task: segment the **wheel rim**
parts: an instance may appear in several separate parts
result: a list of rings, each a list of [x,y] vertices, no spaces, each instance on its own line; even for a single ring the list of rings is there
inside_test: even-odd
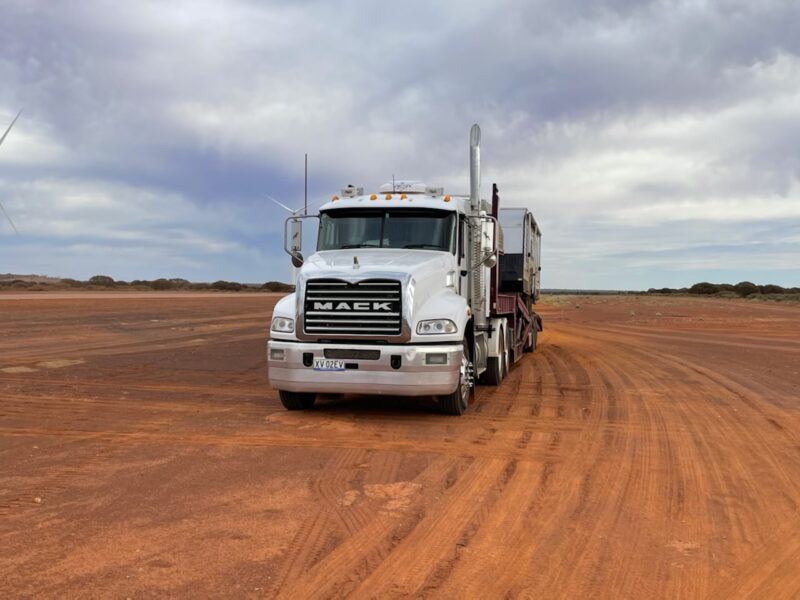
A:
[[[469,392],[468,367],[468,360],[463,356],[460,371],[460,376],[461,380],[460,389],[460,399],[462,406],[466,406]]]
[[[470,363],[468,359],[467,349],[465,345],[462,354],[462,359],[460,367],[460,402],[463,408],[467,408],[470,386],[469,375],[469,369]]]
[[[501,337],[502,347],[500,354],[500,380],[504,379],[504,378],[507,373],[508,362],[506,345],[505,340]]]

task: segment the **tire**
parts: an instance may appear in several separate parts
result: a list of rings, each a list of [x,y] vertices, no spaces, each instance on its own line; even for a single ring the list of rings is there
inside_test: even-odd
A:
[[[463,340],[463,354],[458,387],[450,394],[438,397],[441,410],[444,414],[458,416],[463,415],[467,409],[472,397],[472,386],[469,380],[469,373],[471,369],[467,340]]]
[[[489,357],[487,360],[487,368],[481,377],[481,383],[493,386],[498,386],[503,380],[508,369],[507,362],[507,354],[504,341],[503,342],[503,347],[499,357]]]
[[[514,363],[513,359],[514,349],[513,351],[514,343],[512,337],[512,333],[507,331],[506,343],[505,345],[506,347],[504,355],[504,378],[508,376],[510,372],[510,370]]]
[[[279,396],[282,404],[286,409],[291,411],[298,410],[306,410],[310,409],[314,406],[316,399],[316,394],[312,393],[302,393],[279,390]]]
[[[523,346],[523,353],[529,353],[534,351],[536,346],[536,325],[535,320],[532,324],[531,331],[528,336],[528,338]],[[533,304],[529,298],[527,304],[529,315],[533,316]]]

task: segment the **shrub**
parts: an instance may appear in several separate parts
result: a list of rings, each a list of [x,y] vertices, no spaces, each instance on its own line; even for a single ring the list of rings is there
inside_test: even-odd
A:
[[[280,282],[274,281],[270,281],[265,283],[261,286],[261,289],[266,291],[273,292],[290,292],[294,290],[294,286]]]
[[[69,287],[76,288],[83,287],[86,285],[85,282],[79,281],[75,279],[69,278],[61,278],[60,283]]]
[[[95,275],[89,279],[88,283],[92,285],[102,286],[106,287],[115,285],[114,279],[108,276],[102,275]]]
[[[172,285],[174,289],[187,289],[192,285],[188,280],[180,278],[172,278],[168,280]]]
[[[211,288],[224,291],[241,291],[244,287],[241,283],[235,282],[231,282],[220,280],[211,284]]]
[[[768,285],[758,286],[760,293],[765,294],[781,294],[788,292],[782,287],[777,285],[771,284],[766,284]]]
[[[720,290],[716,285],[706,282],[702,282],[693,285],[688,291],[692,294],[711,295],[716,293]]]
[[[745,297],[759,292],[759,287],[751,282],[743,281],[744,282],[737,283],[734,287],[734,291],[740,296]]]
[[[150,287],[155,290],[167,290],[174,289],[174,285],[171,281],[164,278],[160,278],[151,282]]]

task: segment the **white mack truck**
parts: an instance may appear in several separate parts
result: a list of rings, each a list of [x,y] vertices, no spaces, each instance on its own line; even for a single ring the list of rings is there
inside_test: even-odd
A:
[[[541,231],[527,209],[499,209],[498,187],[493,185],[491,201],[480,199],[480,127],[473,125],[470,135],[470,196],[450,195],[419,182],[398,182],[382,186],[379,193],[364,193],[363,188],[349,186],[319,209],[319,228],[316,253],[304,260],[301,253],[302,221],[306,216],[294,215],[285,221],[285,248],[297,270],[295,292],[279,300],[274,309],[268,346],[268,377],[286,409],[293,410],[311,409],[319,393],[348,394],[434,396],[445,414],[460,415],[469,407],[474,381],[498,386],[513,363],[535,348],[542,321],[532,308],[539,296]]]

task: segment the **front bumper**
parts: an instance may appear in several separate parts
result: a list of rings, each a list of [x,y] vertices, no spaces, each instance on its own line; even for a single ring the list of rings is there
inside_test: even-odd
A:
[[[461,344],[451,344],[416,346],[408,345],[374,345],[303,343],[269,340],[268,345],[268,375],[271,385],[276,389],[295,392],[342,393],[411,396],[439,395],[452,393],[458,387],[463,348]],[[354,350],[380,350],[379,359],[344,359],[349,368],[342,371],[315,371],[312,366],[304,366],[303,355],[311,352],[312,358],[324,358],[325,349],[341,351]],[[447,354],[447,364],[426,364],[427,354]],[[391,361],[393,356],[400,356],[400,369],[392,368]],[[283,350],[283,359],[272,359],[273,350]]]

